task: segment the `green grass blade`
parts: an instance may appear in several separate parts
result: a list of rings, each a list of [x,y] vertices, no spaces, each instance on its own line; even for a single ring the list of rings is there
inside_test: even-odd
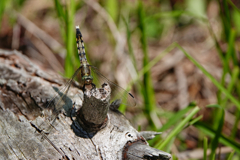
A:
[[[221,0],[223,1],[218,1],[220,10],[220,15],[222,23],[224,34],[225,37],[224,37],[227,41],[229,38],[229,32],[231,29],[231,21],[230,12],[228,6],[227,0]]]
[[[236,33],[235,30],[232,29],[230,33],[230,36],[228,42],[228,47],[226,55],[224,59],[223,68],[223,73],[221,82],[222,86],[225,82],[225,77],[227,72],[231,74],[231,70],[229,66],[229,62],[234,59],[233,56],[234,54],[235,56],[235,37]]]
[[[230,94],[234,88],[234,87],[237,83],[236,82],[238,81],[239,73],[239,67],[235,67],[232,72],[232,75],[230,83],[228,85],[227,90]],[[224,100],[223,98],[222,105],[225,109],[227,104],[228,99],[227,96]]]
[[[157,63],[168,53],[173,49],[176,47],[176,43],[172,43],[172,44],[168,46],[165,50],[158,54],[158,56],[156,57],[145,66],[144,67],[143,69],[139,71],[137,78],[136,78],[129,83],[127,89],[125,89],[129,91],[132,88],[130,87],[134,85],[133,84],[137,83],[137,81],[139,81],[145,73],[149,72],[152,67]],[[126,109],[126,106],[125,105],[121,105],[119,109],[122,113],[124,113]]]
[[[240,154],[240,144],[239,144],[233,140],[231,140],[231,139],[227,137],[222,134],[221,134],[219,138],[219,142],[225,145],[230,147]],[[197,122],[193,125],[197,128],[202,132],[207,135],[211,137],[212,139],[215,135],[215,134],[217,131],[213,129],[213,128],[206,124],[202,122]]]
[[[235,43],[236,37],[236,30],[232,30],[231,32],[230,39],[231,37],[230,41],[231,40],[230,42],[232,47],[231,46],[232,49],[231,54],[232,52],[232,57],[234,66],[240,67],[237,65],[239,65],[238,60],[237,54],[235,49],[235,45],[236,41]]]
[[[195,123],[199,121],[203,118],[203,115],[201,115],[195,118],[189,122],[189,125],[193,125]]]
[[[184,127],[192,118],[200,109],[198,106],[196,106],[185,119],[182,120],[170,133],[165,139],[164,141],[159,141],[159,143],[158,143],[153,147],[161,150],[173,139],[171,138],[173,138],[179,133],[181,132]]]
[[[171,117],[168,119],[167,123],[166,123],[158,130],[156,131],[160,132],[164,131],[168,129],[175,124],[181,120],[187,112],[188,112],[195,106],[190,106],[192,105],[188,106],[185,108],[179,111]]]
[[[75,35],[74,16],[76,7],[75,2],[75,0],[71,0],[66,3],[66,6],[63,6],[60,2],[59,0],[54,0],[55,6],[56,11],[61,23],[62,23],[64,30],[61,30],[61,32],[64,38],[63,38],[65,42],[67,53],[65,60],[65,76],[69,78],[70,77],[73,75],[74,71],[77,66],[77,61],[79,61],[77,56],[76,51]]]
[[[119,7],[119,3],[118,5],[119,1],[115,0],[107,0],[105,1],[106,5],[105,4],[106,8],[107,11],[114,21],[115,22],[117,22]]]
[[[232,61],[233,61],[233,65],[236,66],[238,65],[238,60],[236,56],[235,49],[235,45],[236,31],[233,29],[231,29],[229,38],[228,42],[228,46],[227,55],[229,55],[229,57],[231,57]],[[228,58],[227,56],[227,60],[229,63],[230,59],[231,58]]]
[[[177,17],[178,17],[182,15],[182,14],[186,12],[183,10],[172,10],[174,11],[170,11],[160,12],[148,17],[146,17],[145,21],[149,21],[150,19],[155,18],[155,19],[158,18],[165,18],[174,17],[172,18]]]
[[[168,53],[173,49],[176,47],[176,43],[172,43],[172,44],[168,46],[165,50],[158,54],[158,56],[156,57],[145,66],[144,67],[143,69],[139,71],[137,78],[131,81],[129,84],[127,88],[129,89],[131,85],[132,86],[135,83],[140,80],[145,73],[149,72],[152,67],[156,64]]]
[[[135,83],[135,81],[139,80],[143,75],[149,71],[150,71],[151,68],[156,64],[168,53],[176,47],[176,43],[173,43],[170,45],[156,57],[145,66],[144,67],[141,71],[139,71],[138,77],[131,83]]]
[[[222,65],[227,64],[227,62],[224,56],[224,54],[222,50],[215,34],[207,18],[202,16],[197,15],[194,13],[187,11],[186,11],[182,13],[193,17],[194,17],[194,18],[202,21],[206,23],[208,27],[209,32],[215,43],[215,46],[218,52],[219,58],[220,56],[221,62],[224,64]]]
[[[4,11],[7,3],[7,0],[2,0],[0,1],[0,22],[2,22],[2,17],[4,13]],[[1,28],[1,25],[0,25],[0,28]],[[1,23],[0,23],[1,24]]]
[[[142,91],[144,98],[145,111],[151,123],[152,127],[156,127],[152,118],[152,115],[155,114],[155,108],[156,106],[154,93],[152,83],[150,72],[146,72],[143,76],[143,83]],[[143,59],[143,66],[146,66],[149,62],[147,45],[146,28],[144,21],[145,21],[145,13],[142,2],[143,1],[139,0],[138,5],[138,19],[139,27],[141,35],[141,39],[140,39],[142,51],[143,51],[144,58]]]
[[[63,20],[67,19],[66,18],[65,11],[64,13],[63,7],[59,1],[60,0],[54,0],[55,6],[55,8],[57,12],[58,17]]]
[[[233,156],[235,152],[236,151],[232,151],[229,156],[227,160],[232,160]]]
[[[240,12],[235,10],[232,11],[233,13],[232,12],[233,16],[233,22],[235,27],[234,28],[236,29],[237,35],[238,37],[240,34],[240,20],[239,22],[240,16]]]
[[[204,153],[203,160],[207,160],[207,153],[208,145],[208,141],[207,137],[204,137],[203,145]]]
[[[205,9],[206,11],[206,2],[202,0],[193,0],[195,1],[190,0],[186,0],[185,2],[187,7],[187,10],[191,12],[194,12],[196,15],[201,16],[205,16],[206,12]]]
[[[172,159],[170,160],[178,160],[177,156],[173,155],[172,154]]]
[[[239,37],[240,31],[240,20],[239,22],[240,16],[240,9],[239,9],[235,6],[231,0],[228,0],[229,6],[230,4],[232,8],[234,8],[233,12],[232,10],[232,15],[233,21],[232,19],[234,26],[234,27],[236,30]]]
[[[214,123],[218,123],[218,127],[216,132],[215,133],[214,139],[213,140],[211,144],[211,150],[210,159],[214,160],[215,156],[215,153],[219,143],[219,139],[221,135],[222,130],[224,123],[224,110],[222,109],[220,109],[220,114],[221,118],[220,118],[219,122],[214,121],[216,122]]]
[[[233,0],[228,0],[228,2],[234,9],[240,13],[240,9],[235,5],[234,4],[232,1]]]
[[[217,108],[224,109],[224,108],[217,104],[212,104],[205,106],[208,108]]]

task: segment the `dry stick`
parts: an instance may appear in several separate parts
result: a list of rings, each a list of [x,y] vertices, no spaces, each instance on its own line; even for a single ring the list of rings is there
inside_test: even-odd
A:
[[[110,87],[107,83],[104,87],[103,85],[102,88],[96,89],[97,88],[90,90],[86,89],[86,91],[84,93],[84,99],[83,104],[80,110],[78,111],[77,118],[78,121],[85,130],[85,131],[90,132],[94,132],[98,131],[104,127],[106,126],[108,118],[107,114],[109,109],[109,106],[111,91]]]
[[[64,58],[66,54],[66,50],[62,47],[62,45],[49,35],[38,27],[33,23],[22,15],[18,13],[18,21],[27,31],[31,33],[35,36],[42,40],[50,49],[54,51],[58,51],[59,55],[63,58]]]
[[[173,55],[169,55],[169,54],[163,57],[161,63],[158,64],[153,67],[152,68],[152,74],[158,75],[170,69],[175,67],[176,64],[180,62],[185,58],[184,54],[180,51],[179,52],[178,50],[174,52]]]
[[[235,122],[236,118],[234,115],[227,110],[225,110],[225,121],[233,126]],[[240,130],[240,125],[239,123],[237,128]]]
[[[14,49],[18,49],[19,48],[20,36],[20,25],[19,24],[15,24],[13,28],[12,43],[12,48]]]
[[[176,145],[173,143],[171,147],[171,150],[170,150],[173,155],[175,155],[179,154],[179,151]]]
[[[178,92],[178,102],[180,110],[185,108],[188,104],[189,102],[188,98],[189,98],[188,90],[187,79],[185,74],[181,65],[179,65],[175,67],[175,74],[177,78]]]
[[[64,72],[64,68],[62,66],[53,54],[51,50],[39,39],[35,38],[36,39],[32,39],[32,41],[35,46],[40,52],[48,62],[55,71],[59,72],[59,71],[63,73]]]
[[[8,72],[12,74],[2,74],[3,78],[2,83],[10,87],[1,87],[2,92],[9,93],[7,90],[14,91],[14,94],[10,94],[6,97],[8,98],[0,96],[0,100],[4,107],[12,107],[9,109],[5,109],[5,111],[0,113],[0,118],[15,134],[21,137],[17,139],[18,143],[27,144],[24,142],[29,142],[29,144],[38,144],[34,145],[36,152],[32,152],[32,145],[24,145],[24,153],[28,159],[33,159],[37,157],[39,159],[62,159],[62,156],[52,150],[52,145],[44,141],[42,142],[37,139],[39,135],[35,133],[36,128],[28,124],[32,122],[37,124],[46,118],[51,118],[44,114],[45,117],[39,117],[43,114],[39,108],[39,106],[45,105],[41,103],[48,100],[48,95],[50,95],[54,92],[51,86],[51,82],[55,79],[51,77],[53,80],[47,81],[45,79],[47,73],[35,68],[27,57],[16,51],[6,51],[0,50],[0,55],[6,59],[3,64],[0,65],[2,73]],[[99,159],[99,152],[101,152],[102,159],[122,159],[122,154],[123,146],[130,141],[130,145],[141,138],[139,133],[134,129],[126,118],[121,113],[110,110],[108,111],[109,121],[108,126],[97,134],[94,135],[91,140],[90,140],[85,137],[78,136],[73,130],[74,124],[70,119],[70,110],[66,110],[66,116],[61,113],[60,120],[63,118],[70,123],[65,125],[61,124],[63,121],[56,121],[55,127],[56,125],[58,131],[48,135],[48,137],[60,151],[62,151],[66,157],[70,157],[72,159],[88,158],[89,159]],[[141,153],[145,153],[149,151],[149,146],[145,146]],[[20,113],[29,113],[28,117],[22,116],[16,116]],[[76,149],[77,148],[79,154],[75,154],[75,150],[71,147],[72,143]],[[14,114],[11,110],[15,110],[17,109],[21,112]],[[28,104],[35,104],[33,105],[26,105],[25,99],[29,99]],[[8,103],[14,100],[17,105],[14,105]],[[14,154],[9,152],[5,157],[9,157]],[[18,94],[27,95],[19,99]],[[152,148],[150,154],[154,154],[156,150]],[[9,85],[7,81],[12,82],[17,85]],[[156,157],[163,152],[158,151]],[[7,145],[7,142],[2,141],[3,145]],[[22,59],[18,62],[13,59]],[[9,63],[9,59],[13,61],[13,63]],[[24,83],[28,87],[22,87]],[[69,94],[75,94],[71,90]],[[22,68],[16,67],[15,63]],[[32,71],[34,68],[33,72],[28,72],[28,70]],[[27,61],[29,65],[25,65]],[[28,81],[30,77],[32,81]],[[92,145],[91,141],[96,145]],[[36,74],[41,72],[43,74]],[[32,117],[36,118],[34,121]],[[56,74],[50,74],[53,76]],[[167,155],[165,153],[161,155]]]

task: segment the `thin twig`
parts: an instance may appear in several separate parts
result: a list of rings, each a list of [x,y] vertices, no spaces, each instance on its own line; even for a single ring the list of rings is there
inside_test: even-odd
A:
[[[12,48],[17,50],[19,48],[20,36],[20,28],[19,24],[15,24],[13,28],[12,43]]]
[[[51,66],[55,71],[59,72],[59,71],[63,73],[64,72],[64,68],[62,66],[56,58],[50,49],[39,39],[35,39],[37,38],[33,39],[32,40],[32,41],[35,46],[40,52],[46,60]]]
[[[35,36],[42,40],[49,48],[55,52],[58,52],[61,57],[64,58],[66,54],[66,50],[64,49],[62,45],[49,35],[29,20],[19,13],[18,14],[18,21],[27,31],[31,33]]]
[[[181,65],[177,65],[175,68],[175,74],[177,79],[178,91],[178,98],[179,108],[180,110],[185,108],[188,104],[189,102],[188,98],[189,98],[188,90],[187,79],[185,74]]]

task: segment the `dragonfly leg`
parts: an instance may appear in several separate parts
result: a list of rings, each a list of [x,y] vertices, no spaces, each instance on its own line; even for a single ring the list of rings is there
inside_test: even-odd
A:
[[[85,85],[83,87],[83,92],[86,92],[84,91],[89,90],[96,89],[96,85],[92,83],[91,84]]]
[[[75,103],[74,101],[70,114],[70,117],[72,121],[74,121],[73,117],[75,117],[76,110]]]
[[[114,101],[110,104],[110,109],[113,110],[118,110],[118,109],[120,106],[122,101],[120,100],[122,99],[118,99]]]
[[[96,89],[96,85],[92,83],[91,86],[92,84],[92,89]]]

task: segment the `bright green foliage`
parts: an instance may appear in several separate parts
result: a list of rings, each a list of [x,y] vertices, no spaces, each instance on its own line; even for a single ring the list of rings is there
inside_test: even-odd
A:
[[[109,14],[116,23],[117,21],[119,9],[119,2],[116,0],[107,0],[105,1],[106,5],[105,3],[106,7],[106,11],[107,10]]]
[[[232,160],[233,156],[235,152],[233,151],[232,151],[228,158],[228,160]]]
[[[144,99],[145,110],[147,114],[147,115],[151,121],[153,126],[154,126],[154,124],[151,118],[152,118],[152,114],[155,114],[155,109],[156,105],[154,93],[152,83],[150,72],[146,72],[143,76],[143,85],[142,91]],[[139,0],[138,11],[138,16],[139,26],[141,37],[141,39],[140,39],[142,51],[144,56],[143,61],[143,66],[145,67],[149,62],[147,44],[146,30],[145,18],[145,13],[142,2],[140,1]]]
[[[199,131],[203,132],[205,134],[211,138],[215,138],[214,137],[217,131],[215,130],[207,124],[202,122],[198,122],[194,124],[195,127],[199,129]],[[220,137],[219,138],[219,142],[225,145],[230,147],[237,152],[240,153],[240,144],[238,143],[221,133]]]
[[[224,31],[223,34],[224,32],[224,37],[226,40],[229,39],[229,32],[231,29],[231,19],[230,12],[227,0],[220,1],[220,0],[218,1],[220,8],[220,13]]]
[[[181,110],[168,119],[167,123],[164,124],[158,131],[158,132],[162,132],[165,131],[171,127],[175,124],[176,124],[182,120],[187,113],[191,110],[192,110],[192,108],[196,105],[191,105],[191,104],[185,108],[182,110]]]
[[[218,107],[220,111],[219,113],[221,117],[220,116],[219,121],[214,121],[219,124],[217,124],[217,129],[213,140],[211,144],[211,152],[210,159],[214,160],[215,158],[215,153],[218,146],[220,135],[221,137],[221,134],[224,122],[224,109],[219,106],[220,107]]]
[[[193,13],[198,16],[203,17],[205,17],[206,13],[206,1],[204,0],[193,0],[195,1],[190,0],[186,0],[185,2],[187,7],[187,10],[192,13]]]
[[[4,11],[6,6],[7,0],[1,0],[0,3],[0,22],[2,19],[2,15],[3,17]]]
[[[233,15],[233,22],[235,26],[235,29],[237,32],[238,37],[240,34],[240,19],[239,21],[240,17],[240,11],[237,7],[235,10],[234,9],[232,15],[233,13],[232,17]]]
[[[180,123],[176,126],[175,127],[171,132],[164,140],[165,141],[161,141],[156,144],[155,147],[161,150],[167,145],[168,145],[173,138],[184,129],[184,127],[193,117],[200,109],[199,107],[194,107],[194,108],[184,119],[180,121]]]
[[[203,160],[207,160],[207,153],[208,145],[208,141],[207,137],[204,137],[204,141],[202,142],[204,142],[203,146],[204,152]]]
[[[56,11],[64,30],[62,30],[62,35],[63,35],[66,46],[67,53],[65,61],[65,76],[67,77],[71,77],[73,74],[75,70],[79,65],[77,64],[79,64],[77,55],[76,50],[75,33],[74,18],[76,6],[75,5],[75,0],[69,0],[65,7],[61,4],[59,0],[54,0],[55,4]]]
[[[5,12],[11,16],[15,14],[12,13],[12,11],[16,11],[20,10],[22,5],[23,5],[26,0],[0,0],[0,27],[1,29],[1,24],[2,18]],[[14,23],[16,18],[17,17],[11,17],[9,18],[14,18]]]

